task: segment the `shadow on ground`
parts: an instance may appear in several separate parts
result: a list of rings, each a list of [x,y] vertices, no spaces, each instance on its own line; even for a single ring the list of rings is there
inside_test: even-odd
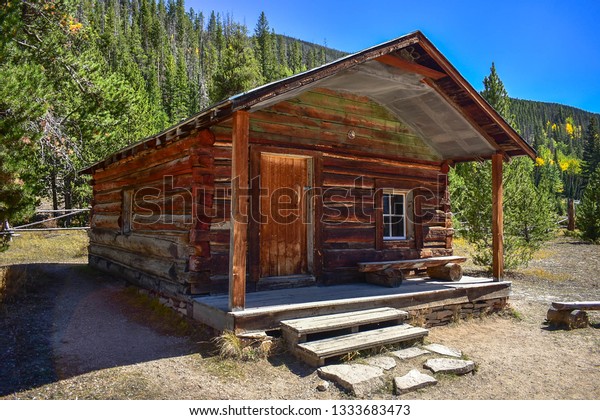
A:
[[[126,292],[126,283],[89,268],[83,264],[36,264],[23,266],[10,266],[14,273],[26,271],[26,281],[19,285],[19,292],[0,303],[0,396],[36,387],[63,379],[97,370],[201,352],[206,353],[207,349],[189,336],[170,335],[164,328],[157,328],[150,322],[139,322],[145,315],[131,316],[136,310],[123,297]]]

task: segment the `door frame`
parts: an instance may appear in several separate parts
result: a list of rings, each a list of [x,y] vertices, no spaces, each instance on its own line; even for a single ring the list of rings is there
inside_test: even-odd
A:
[[[322,270],[321,233],[320,222],[322,215],[322,197],[321,193],[322,181],[322,153],[308,150],[258,145],[250,145],[250,186],[251,192],[249,222],[249,253],[248,257],[249,271],[249,280],[256,286],[260,280],[260,225],[259,221],[260,215],[260,158],[263,153],[294,157],[308,158],[308,177],[312,182],[312,192],[309,196],[307,213],[310,223],[307,224],[307,263],[308,275],[318,276]]]

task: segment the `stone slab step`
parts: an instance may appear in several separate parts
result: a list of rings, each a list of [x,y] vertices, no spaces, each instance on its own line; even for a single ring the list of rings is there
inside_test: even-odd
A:
[[[332,314],[281,321],[281,329],[284,336],[292,345],[298,342],[306,341],[306,336],[310,334],[355,328],[356,332],[360,326],[369,325],[390,321],[396,321],[400,322],[408,317],[408,312],[387,307],[364,310]]]
[[[422,339],[428,334],[428,330],[420,327],[414,327],[408,324],[402,324],[393,326],[355,333],[304,343],[297,344],[295,347],[295,354],[311,366],[323,366],[325,363],[325,359],[350,353],[355,351],[359,351],[374,348],[381,346],[395,344],[406,341]]]

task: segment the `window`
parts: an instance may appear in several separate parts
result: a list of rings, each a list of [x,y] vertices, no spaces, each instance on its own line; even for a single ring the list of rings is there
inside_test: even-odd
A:
[[[383,205],[382,209],[383,217],[383,240],[389,240],[406,239],[406,222],[405,218],[406,212],[406,193],[385,189],[382,194],[383,200]]]

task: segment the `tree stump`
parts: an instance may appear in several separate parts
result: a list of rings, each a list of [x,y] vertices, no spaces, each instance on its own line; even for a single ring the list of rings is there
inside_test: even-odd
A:
[[[427,273],[430,278],[438,279],[455,282],[461,280],[463,273],[462,267],[456,263],[449,263],[442,266],[428,267],[427,269]]]
[[[567,329],[584,328],[589,324],[589,320],[586,312],[582,310],[559,310],[554,308],[550,308],[547,313],[547,320],[550,325],[566,327]]]
[[[370,272],[366,273],[366,281],[370,283],[390,287],[399,287],[404,279],[405,278],[404,274],[401,270],[397,270],[392,268],[388,268],[380,271]]]

